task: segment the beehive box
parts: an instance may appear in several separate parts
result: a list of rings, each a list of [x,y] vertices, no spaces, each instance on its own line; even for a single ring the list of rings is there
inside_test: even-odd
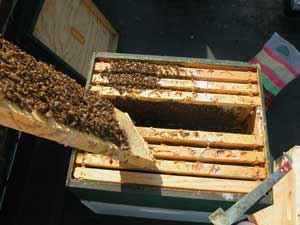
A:
[[[94,51],[115,52],[118,44],[118,34],[111,24],[105,17],[97,6],[92,0],[75,0],[71,1],[49,0],[27,0],[22,13],[22,17],[19,29],[23,33],[19,35],[29,37],[31,44],[39,54],[46,58],[49,62],[60,66],[70,73],[77,75],[78,79],[83,80],[87,78],[90,59]]]
[[[134,121],[137,128],[143,138],[147,141],[156,160],[155,164],[141,168],[121,162],[110,157],[79,152],[74,152],[71,160],[67,185],[73,189],[84,201],[101,202],[172,209],[196,210],[210,212],[221,206],[227,208],[245,194],[251,191],[269,175],[271,171],[268,147],[259,70],[257,66],[242,62],[214,61],[199,59],[121,54],[97,53],[93,59],[87,89],[98,92],[112,101],[117,108],[127,112]],[[271,203],[271,194],[268,194],[256,205],[256,209]]]

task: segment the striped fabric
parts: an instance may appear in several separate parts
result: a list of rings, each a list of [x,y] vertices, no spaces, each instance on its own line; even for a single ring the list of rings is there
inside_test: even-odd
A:
[[[261,68],[262,76],[262,82],[266,91],[270,93],[275,96],[290,82],[298,76],[300,72],[300,54],[298,50],[292,45],[287,41],[281,37],[276,33],[274,33],[270,40],[265,44],[263,48],[254,58],[250,60],[251,63],[260,64]]]

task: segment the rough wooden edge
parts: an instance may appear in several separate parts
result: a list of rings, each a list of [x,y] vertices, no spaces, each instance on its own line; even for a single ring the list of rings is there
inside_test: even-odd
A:
[[[132,163],[140,164],[144,165],[145,161],[151,163],[153,159],[147,145],[146,144],[142,145],[144,141],[137,132],[131,121],[124,114],[124,117],[120,111],[116,112],[116,117],[122,129],[126,129],[126,133],[130,132],[130,136],[128,140],[131,147],[131,151],[121,151],[117,146],[110,142],[101,139],[91,134],[84,133],[68,127],[62,124],[57,123],[53,118],[49,119],[34,111],[32,113],[21,109],[16,105],[6,100],[0,95],[0,124],[5,126],[41,137],[66,145],[86,151],[98,154],[103,154],[114,157],[118,157],[122,161],[127,161],[130,157]],[[133,131],[129,129],[133,127]]]
[[[121,129],[124,130],[127,136],[128,141],[130,148],[129,152],[131,157],[127,157],[127,161],[121,160],[123,162],[133,163],[132,164],[141,166],[150,164],[151,166],[154,161],[155,161],[154,157],[153,157],[148,145],[143,138],[139,133],[132,121],[127,113],[124,113],[119,110],[115,108],[115,114],[117,121],[118,119],[118,124]],[[122,151],[118,154],[120,155],[124,151]],[[115,156],[118,157],[120,156]]]
[[[257,85],[253,84],[228,83],[222,82],[205,81],[195,80],[171,79],[165,78],[161,78],[157,84],[161,87],[166,89],[182,91],[189,91],[201,93],[229,94],[236,95],[244,95],[253,96],[258,95],[258,90]],[[109,81],[106,77],[101,77],[101,74],[94,74],[92,78],[91,84],[94,86],[103,85],[109,86]]]
[[[257,73],[244,71],[230,71],[218,68],[219,69],[205,68],[197,68],[181,67],[177,70],[172,68],[167,68],[163,66],[158,66],[162,74],[168,74],[168,76],[172,77],[179,79],[189,79],[209,81],[229,82],[238,83],[257,83],[258,80]],[[111,66],[110,63],[104,62],[95,62],[95,67],[94,69],[95,73],[102,72],[107,69],[110,69]]]
[[[214,147],[228,147],[235,148],[244,147],[249,148],[256,149],[260,148],[264,146],[263,139],[260,137],[253,135],[244,134],[226,133],[217,132],[195,131],[186,130],[168,129],[157,128],[141,127],[137,127],[137,129],[140,134],[147,142],[152,143],[169,143],[173,145],[187,145],[191,146]]]
[[[223,163],[253,165],[261,164],[265,162],[264,153],[260,151],[252,151],[236,150],[217,148],[204,148],[184,146],[159,145],[158,145],[151,144],[153,145],[149,145],[153,156],[158,159],[180,160],[189,161],[207,162],[216,163]]]
[[[141,171],[145,171],[157,173],[174,174],[196,176],[214,177],[227,178],[238,179],[253,180],[257,180],[264,179],[266,175],[265,169],[260,167],[256,167],[233,165],[211,164],[210,163],[194,162],[177,161],[169,160],[156,160],[155,164],[149,165],[145,165],[141,167],[136,166],[125,163],[121,163],[119,160],[104,156],[86,153],[78,153],[76,157],[76,163],[88,167],[94,167],[125,170]]]
[[[274,199],[274,205],[257,212],[250,216],[250,220],[257,223],[259,225],[282,224],[287,225],[300,225],[300,146],[296,146],[288,151],[293,160],[293,169],[273,187]],[[277,168],[281,164],[274,164]]]
[[[125,171],[111,170],[90,168],[86,168],[76,167],[74,171],[73,175],[75,179],[91,180],[124,184],[129,184],[146,185],[164,187],[171,188],[192,190],[199,191],[219,192],[240,193],[247,193],[254,189],[260,182],[258,181],[233,180],[229,179],[205,178],[200,177],[178,176],[174,175],[156,174],[136,172],[129,172]]]
[[[117,89],[111,87],[101,86],[91,86],[90,89],[92,91],[97,91],[103,96],[110,99],[120,98],[124,98],[137,99],[142,101],[159,102],[169,101],[176,102],[184,104],[205,105],[218,105],[242,107],[251,107],[259,104],[259,98],[254,96],[254,97],[247,96],[229,95],[221,94],[199,93],[187,92],[181,91],[159,90],[150,90],[152,89],[141,90],[137,89],[131,92],[124,92],[120,93]]]

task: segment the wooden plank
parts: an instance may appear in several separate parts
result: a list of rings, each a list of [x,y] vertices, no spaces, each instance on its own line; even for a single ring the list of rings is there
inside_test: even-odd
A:
[[[74,178],[79,179],[92,180],[104,182],[109,182],[123,184],[129,184],[146,185],[163,187],[170,188],[183,189],[201,191],[219,192],[240,193],[247,193],[254,189],[260,182],[258,181],[233,180],[229,179],[207,178],[197,177],[181,176],[161,174],[156,174],[136,172],[129,172],[125,171],[113,170],[90,168],[86,168],[76,167],[74,171]]]
[[[119,98],[128,99],[138,99],[142,101],[159,102],[168,101],[181,103],[185,104],[208,105],[224,105],[231,106],[252,107],[260,103],[259,97],[241,96],[234,95],[214,94],[203,93],[187,92],[180,91],[158,90],[153,90],[149,89],[143,90],[139,90],[137,89],[131,92],[124,92],[120,93],[117,89],[111,87],[101,86],[91,86],[90,91],[98,91],[104,97],[111,99]]]
[[[119,169],[139,171],[148,171],[158,173],[175,174],[197,176],[215,177],[226,178],[240,179],[255,180],[263,179],[267,176],[264,168],[257,167],[241,166],[226,165],[218,164],[213,164],[197,162],[174,161],[166,160],[156,160],[154,164],[149,165],[145,165],[142,167],[138,167],[130,164],[130,161],[123,163],[116,159],[112,159],[111,157],[107,157],[100,155],[85,153],[78,153],[76,157],[76,163],[81,165],[82,164],[88,167],[95,167],[115,169]]]
[[[173,68],[168,67],[161,65],[163,66],[157,66],[157,69],[163,74],[167,74],[170,76],[174,77],[181,79],[189,79],[209,81],[231,82],[236,83],[258,83],[258,77],[255,72],[243,71],[232,71],[221,69],[205,69],[181,67],[177,70]],[[94,72],[102,72],[106,69],[111,69],[110,63],[104,62],[95,62]],[[135,71],[138,73],[141,71]]]
[[[210,147],[229,147],[236,148],[243,147],[257,149],[264,146],[263,139],[258,136],[246,134],[225,133],[217,132],[195,131],[170,129],[155,128],[141,127],[136,127],[141,136],[147,141],[151,143],[171,143],[174,145],[186,145]]]
[[[254,84],[248,84],[230,83],[220,82],[202,81],[192,80],[170,79],[162,78],[158,81],[158,85],[162,87],[162,88],[176,90],[184,91],[201,92],[221,94],[247,95],[251,96],[258,95],[258,86]],[[109,81],[107,78],[101,77],[101,74],[94,74],[92,78],[92,85],[96,85],[101,84],[109,85]]]
[[[149,146],[152,152],[152,154],[155,158],[160,159],[183,160],[190,161],[221,163],[244,164],[248,164],[253,165],[265,163],[264,152],[254,151],[232,150],[228,149],[202,148],[196,147],[182,146],[160,145],[156,145],[150,144]]]
[[[116,157],[122,161],[127,161],[131,158],[131,162],[137,165],[143,165],[146,163],[152,163],[153,159],[151,153],[142,137],[138,133],[135,127],[127,115],[116,109],[115,114],[116,118],[121,129],[123,129],[127,135],[130,148],[130,150],[128,151],[121,150],[111,142],[102,140],[102,139],[92,134],[84,133],[56,122],[52,117],[48,119],[35,111],[31,112],[21,109],[16,105],[6,100],[0,95],[0,125],[35,135],[44,138],[72,147],[86,151],[99,154],[105,154],[112,157]]]
[[[250,216],[250,220],[254,222],[259,225],[281,224],[288,225],[300,225],[300,146],[295,146],[288,152],[293,160],[293,169],[273,187],[273,195],[274,203],[273,205],[259,211]],[[275,168],[279,166],[281,164],[276,164]]]

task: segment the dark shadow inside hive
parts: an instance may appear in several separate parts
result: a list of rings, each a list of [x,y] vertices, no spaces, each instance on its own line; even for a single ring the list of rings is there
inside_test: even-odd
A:
[[[253,131],[253,127],[254,119],[251,119],[252,115],[251,114],[252,108],[250,107],[215,106],[207,105],[199,105],[185,104],[167,101],[168,102],[149,102],[137,100],[125,99],[118,98],[112,101],[115,106],[121,110],[128,113],[134,121],[136,126],[140,126],[160,128],[196,130],[219,132],[225,132],[247,134],[251,134]]]

